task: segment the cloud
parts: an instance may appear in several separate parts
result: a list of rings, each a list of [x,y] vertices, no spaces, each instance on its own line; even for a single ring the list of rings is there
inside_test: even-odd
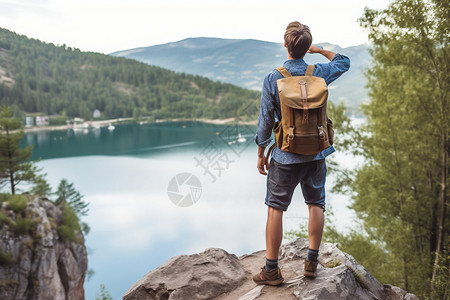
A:
[[[45,16],[50,16],[54,17],[58,14],[52,10],[48,0],[42,0],[38,1],[30,0],[17,0],[11,1],[5,0],[7,1],[0,1],[0,14],[4,17],[11,18],[15,18],[27,15],[35,15],[40,17]]]

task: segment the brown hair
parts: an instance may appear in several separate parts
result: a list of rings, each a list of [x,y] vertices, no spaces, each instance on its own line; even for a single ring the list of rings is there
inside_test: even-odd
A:
[[[312,36],[309,27],[297,21],[293,21],[287,26],[284,38],[288,52],[292,58],[297,59],[303,58],[308,50],[312,43]]]

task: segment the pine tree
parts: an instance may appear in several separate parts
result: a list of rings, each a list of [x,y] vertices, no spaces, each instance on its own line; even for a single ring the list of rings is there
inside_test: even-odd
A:
[[[52,192],[51,188],[49,184],[45,178],[46,174],[38,174],[33,181],[33,185],[31,190],[30,191],[31,194],[41,196],[48,196],[52,194]]]
[[[73,183],[69,183],[66,179],[62,179],[59,184],[56,193],[57,197],[56,204],[66,203],[70,205],[74,211],[78,218],[80,218],[83,216],[87,216],[89,209],[88,210],[89,203],[82,200],[84,196],[79,193],[74,187]]]
[[[37,170],[29,160],[31,156],[33,147],[31,145],[24,149],[20,149],[20,142],[23,136],[22,125],[19,119],[13,116],[11,109],[3,105],[0,111],[0,186],[9,182],[12,194],[16,194],[16,186],[23,181],[31,181],[35,178],[35,174]]]
[[[104,284],[101,284],[100,287],[100,291],[98,294],[97,293],[96,300],[112,300],[112,298],[109,292],[106,288]]]

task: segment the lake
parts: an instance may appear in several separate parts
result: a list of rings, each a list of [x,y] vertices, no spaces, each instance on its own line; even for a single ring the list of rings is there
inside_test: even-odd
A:
[[[89,255],[89,266],[95,273],[85,284],[86,299],[94,299],[103,283],[114,299],[121,299],[123,294],[145,274],[175,255],[198,253],[210,247],[222,248],[239,256],[265,248],[265,225],[267,208],[264,203],[266,178],[258,173],[256,166],[256,156],[257,148],[253,140],[256,127],[243,125],[216,125],[193,122],[138,124],[132,123],[115,126],[114,130],[100,128],[81,131],[54,131],[27,133],[22,142],[23,146],[34,144],[33,159],[42,158],[38,164],[47,175],[48,180],[54,191],[62,178],[68,179],[90,204],[89,215],[83,219],[91,226],[91,232],[85,237]],[[290,207],[284,218],[284,231],[295,229],[307,220],[307,208],[303,201],[301,190],[297,189]],[[347,207],[350,202],[346,197],[328,194],[327,203],[331,204],[337,220],[337,227],[343,231],[351,226],[354,215]],[[333,157],[348,165],[355,164],[354,160],[336,152]],[[331,186],[333,179],[330,175],[327,180],[327,189]]]

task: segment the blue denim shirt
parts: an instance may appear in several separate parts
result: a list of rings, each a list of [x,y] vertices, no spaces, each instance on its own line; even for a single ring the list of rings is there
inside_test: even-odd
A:
[[[265,77],[263,85],[260,110],[255,141],[260,147],[266,147],[271,141],[272,129],[275,121],[281,120],[281,112],[277,84],[277,80],[284,77],[275,69]],[[328,86],[331,83],[350,68],[350,59],[343,55],[337,53],[329,63],[320,63],[315,65],[313,76],[322,77]],[[317,160],[323,159],[335,151],[332,146],[314,155],[303,155],[282,151],[276,146],[272,153],[273,159],[279,163],[286,164],[302,163]],[[307,63],[302,59],[293,59],[287,61],[282,65],[294,76],[303,76],[306,71]]]

